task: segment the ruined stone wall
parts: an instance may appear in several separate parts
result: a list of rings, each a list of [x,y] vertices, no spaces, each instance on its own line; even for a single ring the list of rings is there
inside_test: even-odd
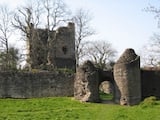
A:
[[[74,97],[79,100],[81,101],[90,102],[97,102],[99,99],[99,95],[98,90],[99,92],[99,86],[102,82],[107,81],[112,85],[112,91],[114,99],[115,102],[122,105],[133,105],[138,104],[145,98],[151,96],[155,96],[160,99],[160,69],[154,68],[150,69],[140,69],[140,57],[135,53],[133,49],[126,49],[114,66],[114,70],[112,71],[104,71],[100,69],[95,68],[93,64],[89,61],[85,62],[82,66],[80,66],[77,70],[74,86]]]
[[[32,73],[26,72],[28,73],[16,72],[17,73],[11,72],[0,72],[0,98],[31,98],[44,97],[63,96],[73,96],[74,80],[74,75],[65,73],[67,74],[56,72],[57,73],[46,72]]]
[[[75,28],[74,23],[68,23],[68,26],[64,27],[60,27],[56,30],[54,31],[50,31],[50,41],[48,41],[48,30],[46,29],[38,29],[33,27],[32,30],[32,40],[29,42],[32,44],[28,44],[28,52],[30,55],[30,59],[32,68],[39,68],[40,65],[45,65],[48,63],[53,65],[59,68],[66,68],[75,69]],[[61,62],[62,61],[64,62]]]
[[[83,64],[83,65],[78,68],[76,75],[74,86],[74,95],[75,99],[85,102],[98,102],[100,101],[99,94],[99,75],[97,70],[94,66],[90,61],[88,61]]]
[[[36,29],[36,30],[34,29],[32,33],[33,33],[33,40],[31,42],[31,49],[30,54],[32,63],[31,61],[31,64],[32,68],[37,68],[41,65],[44,64],[44,66],[47,62],[47,53],[48,55],[47,50],[48,52],[47,45],[48,47],[47,43],[48,45],[47,41],[48,37],[47,34],[47,30],[45,29]]]
[[[140,69],[140,60],[139,56],[136,55],[133,49],[126,49],[126,50],[122,55],[114,66],[114,71],[115,89],[115,102],[120,103],[122,105],[131,105],[138,104],[141,100],[141,86]]]
[[[156,69],[142,69],[141,72],[142,92],[142,97],[143,99],[150,96],[155,96],[160,99],[160,70]]]

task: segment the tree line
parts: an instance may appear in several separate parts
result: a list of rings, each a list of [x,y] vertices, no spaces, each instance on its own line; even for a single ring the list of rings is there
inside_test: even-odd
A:
[[[0,69],[4,70],[17,69],[17,67],[21,61],[26,61],[29,65],[31,62],[30,57],[31,53],[27,52],[26,54],[19,52],[20,50],[9,43],[14,40],[14,36],[15,32],[21,35],[20,41],[26,41],[26,49],[31,49],[32,45],[31,42],[34,37],[31,29],[34,24],[34,29],[38,28],[47,29],[48,31],[48,40],[47,38],[48,46],[51,39],[49,32],[56,29],[58,27],[64,25],[68,22],[74,22],[76,30],[75,31],[75,48],[76,64],[77,68],[84,60],[90,60],[98,67],[103,69],[107,69],[113,66],[117,51],[113,48],[111,43],[107,41],[99,40],[91,40],[91,37],[96,34],[96,30],[92,28],[91,23],[93,18],[89,10],[83,8],[79,8],[75,11],[71,11],[67,4],[62,0],[30,0],[23,5],[17,6],[17,9],[12,9],[5,5],[4,4],[0,5],[0,64]],[[160,33],[154,33],[149,43],[143,47],[144,51],[140,53],[142,54],[143,66],[160,66],[160,51]],[[158,28],[160,23],[160,9],[151,5],[144,9],[146,12],[150,12],[154,14],[156,19],[158,20]],[[47,53],[50,54],[50,52]],[[49,58],[48,61],[49,64]]]
[[[31,42],[34,38],[32,28],[33,24],[35,29],[40,28],[47,29],[47,33],[48,37],[47,38],[48,46],[51,40],[50,31],[55,30],[56,28],[65,24],[68,22],[74,22],[76,30],[75,31],[75,48],[76,64],[77,68],[84,60],[88,59],[92,61],[95,65],[103,69],[108,69],[106,67],[109,63],[113,63],[115,57],[117,52],[108,41],[94,41],[90,40],[90,37],[97,33],[95,31],[91,26],[92,17],[91,12],[83,8],[79,8],[75,11],[71,11],[67,5],[63,0],[31,0],[24,5],[18,6],[16,9],[12,10],[6,5],[1,5],[0,8],[0,44],[1,42],[0,51],[0,65],[1,69],[5,70],[12,69],[16,69],[19,63],[20,59],[25,58],[22,56],[27,56],[25,60],[26,60],[29,65],[32,61],[30,59],[31,51],[26,53],[25,55],[19,52],[17,48],[10,46],[10,41],[13,40],[14,31],[18,32],[21,36],[20,40],[26,42],[26,49],[31,49],[32,45]],[[53,46],[53,50],[54,48],[56,46]],[[47,53],[50,54],[50,52]],[[49,59],[48,62],[49,64]]]

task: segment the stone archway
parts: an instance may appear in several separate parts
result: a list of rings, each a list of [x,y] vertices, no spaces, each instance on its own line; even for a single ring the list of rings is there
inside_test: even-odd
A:
[[[99,93],[100,99],[102,103],[113,103],[114,101],[114,88],[113,84],[109,81],[105,81],[101,83],[99,87]]]
[[[104,81],[108,79],[113,85],[113,100],[117,103],[123,105],[133,105],[138,104],[141,100],[141,87],[140,68],[140,57],[135,53],[133,49],[126,49],[125,51],[118,60],[114,66],[114,73],[111,71],[105,71],[97,69],[90,61],[85,62],[83,65],[78,68],[76,75],[74,89],[74,97],[79,100],[87,102],[100,102],[99,89],[99,85]]]
[[[113,72],[111,70],[107,71],[99,70],[99,84],[100,98],[102,102],[113,101],[114,99],[114,85]]]
[[[112,83],[114,87],[113,72],[111,71],[104,71],[96,68],[90,61],[86,61],[83,65],[78,68],[76,74],[74,86],[74,95],[75,99],[86,102],[101,102],[99,91],[99,87],[101,83],[107,80],[108,81]]]

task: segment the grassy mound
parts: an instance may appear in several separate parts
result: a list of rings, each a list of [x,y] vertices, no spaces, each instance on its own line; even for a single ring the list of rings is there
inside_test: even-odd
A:
[[[140,106],[143,108],[149,107],[153,107],[157,105],[158,103],[157,99],[155,98],[157,97],[152,96],[151,97],[145,98],[143,102],[141,102]]]

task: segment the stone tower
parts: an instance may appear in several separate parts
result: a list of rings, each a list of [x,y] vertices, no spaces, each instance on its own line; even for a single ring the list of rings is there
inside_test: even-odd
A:
[[[49,49],[50,49],[51,53],[49,57],[52,64],[57,67],[60,68],[66,68],[75,69],[75,28],[74,23],[68,23],[68,26],[66,27],[61,27],[56,30],[54,36],[53,35],[54,39],[51,42]],[[54,46],[54,50],[53,48]]]
[[[133,49],[126,49],[124,53],[121,56],[117,62],[114,66],[114,70],[115,88],[115,101],[116,103],[120,103],[122,105],[133,105],[138,104],[141,100],[141,86],[140,69],[140,57],[136,55]]]
[[[60,27],[56,30],[54,31],[50,31],[49,36],[50,34],[50,40],[48,43],[48,30],[46,29],[35,29],[33,26],[32,31],[32,39],[30,40],[30,44],[28,44],[28,53],[30,53],[30,58],[29,58],[31,62],[30,63],[33,69],[34,68],[40,68],[40,66],[48,64],[58,68],[67,68],[75,70],[75,28],[74,23],[68,23],[68,26],[64,27]]]

